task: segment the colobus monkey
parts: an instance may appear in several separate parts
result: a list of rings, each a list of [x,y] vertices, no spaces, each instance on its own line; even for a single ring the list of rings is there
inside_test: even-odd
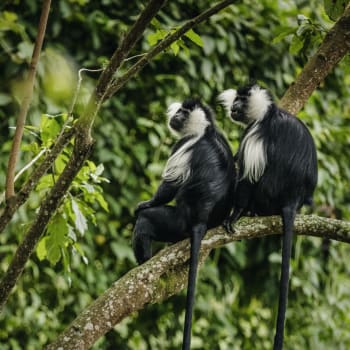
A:
[[[180,138],[175,145],[163,171],[161,184],[152,198],[139,204],[136,209],[137,219],[134,230],[133,239],[133,247],[136,259],[140,265],[151,257],[151,241],[176,242],[190,237],[191,246],[190,261],[183,342],[182,350],[190,349],[192,315],[198,259],[201,241],[207,230],[219,225],[229,216],[232,205],[235,177],[233,156],[227,141],[215,126],[213,112],[199,101],[192,99],[184,102],[171,104],[167,113],[169,118],[168,125],[170,130]],[[166,204],[175,198],[176,205],[172,206]]]
[[[288,294],[289,271],[294,220],[298,209],[303,205],[312,203],[312,197],[317,181],[317,159],[315,146],[312,136],[304,124],[296,117],[277,107],[268,92],[257,85],[253,84],[236,90],[231,89],[223,92],[219,97],[232,120],[245,124],[246,128],[236,156],[239,172],[233,213],[225,223],[226,230],[231,230],[231,224],[237,221],[239,217],[249,212],[254,215],[282,215],[283,229],[282,259],[279,302],[274,343],[274,350],[282,350],[285,316]]]

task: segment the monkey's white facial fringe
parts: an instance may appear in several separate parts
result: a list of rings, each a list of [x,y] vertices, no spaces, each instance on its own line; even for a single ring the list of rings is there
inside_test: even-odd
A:
[[[199,137],[203,135],[205,131],[205,130],[210,123],[207,119],[205,113],[202,108],[198,107],[191,112],[190,113],[184,127],[182,134],[184,136],[194,135]]]
[[[244,138],[242,142],[242,148],[244,163],[244,167],[243,178],[247,178],[251,183],[257,182],[263,174],[265,170],[267,161],[266,156],[265,147],[263,141],[259,136],[258,132],[259,126],[259,122],[258,121],[250,130]]]
[[[173,181],[179,184],[183,183],[189,178],[191,171],[189,166],[192,153],[191,147],[198,141],[201,136],[197,136],[190,139],[183,145],[169,158],[163,171],[162,176],[163,180],[172,182]]]
[[[170,121],[171,119],[177,112],[181,107],[182,105],[183,104],[179,102],[175,102],[170,105],[169,106],[167,110],[168,123],[168,127],[171,132],[175,137],[179,137],[179,132],[173,129],[170,125]]]
[[[167,113],[168,119],[171,119],[181,107],[182,105],[183,104],[179,102],[175,102],[170,105],[169,106],[167,110]]]
[[[262,89],[257,85],[255,85],[251,88],[250,93],[250,95],[248,99],[247,112],[247,116],[250,120],[254,121],[256,120],[260,120],[264,117],[267,112],[269,107],[272,103],[271,99],[266,90]]]
[[[218,99],[219,103],[223,105],[229,117],[231,114],[231,109],[233,102],[235,99],[237,95],[237,91],[233,89],[229,89],[224,91],[218,96]]]

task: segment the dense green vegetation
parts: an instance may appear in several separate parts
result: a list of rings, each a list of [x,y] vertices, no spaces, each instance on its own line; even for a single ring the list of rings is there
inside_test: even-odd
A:
[[[281,97],[334,22],[327,16],[322,1],[245,0],[242,4],[231,6],[195,29],[195,33],[179,41],[150,64],[122,90],[105,104],[98,117],[94,131],[95,146],[92,157],[77,177],[59,212],[53,219],[0,317],[0,349],[38,349],[51,340],[70,323],[79,312],[135,264],[130,244],[136,203],[150,197],[159,182],[161,171],[173,140],[166,128],[165,111],[169,103],[192,95],[200,97],[216,111],[218,122],[236,150],[241,131],[227,119],[215,100],[219,92],[253,79],[263,82],[277,98]],[[38,152],[50,146],[66,119],[73,97],[80,68],[97,69],[104,65],[142,7],[142,1],[126,2],[114,0],[63,0],[53,2],[32,105],[28,118],[19,169],[29,162]],[[280,240],[277,236],[235,243],[213,252],[200,272],[192,345],[194,349],[271,349],[278,291],[278,278],[280,266]],[[286,331],[286,349],[350,349],[350,269],[347,263],[350,249],[347,245],[313,238],[297,237],[293,253],[290,298]],[[350,220],[350,66],[348,57],[342,61],[313,95],[299,115],[311,129],[319,152],[319,184],[315,197],[314,213]],[[4,189],[6,167],[26,68],[31,56],[40,9],[40,2],[14,0],[0,4],[0,148],[0,190]],[[153,305],[126,319],[96,344],[93,349],[178,349],[181,343],[185,293],[160,304]],[[43,178],[27,204],[21,208],[5,232],[0,235],[0,277],[4,271],[43,197],[66,162],[71,146],[56,161],[49,174]],[[163,34],[210,6],[210,1],[179,0],[167,4],[132,53],[136,55],[143,53]],[[75,112],[79,116],[99,73],[83,73],[83,82]],[[26,180],[27,172],[18,181],[18,186]],[[122,71],[133,61],[124,63]]]

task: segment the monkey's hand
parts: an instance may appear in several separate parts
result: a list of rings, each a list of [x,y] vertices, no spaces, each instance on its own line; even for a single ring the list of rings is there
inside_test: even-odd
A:
[[[144,201],[139,203],[136,208],[135,211],[135,215],[137,216],[141,210],[143,210],[149,208],[153,206],[153,204],[151,200],[147,200],[149,201]]]

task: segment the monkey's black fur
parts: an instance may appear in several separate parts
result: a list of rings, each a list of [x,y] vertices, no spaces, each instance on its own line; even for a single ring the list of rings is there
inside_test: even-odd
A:
[[[289,272],[294,220],[298,209],[305,204],[311,204],[313,195],[317,182],[317,159],[315,146],[311,135],[307,128],[299,119],[276,106],[268,92],[255,85],[251,85],[237,90],[228,90],[220,96],[227,110],[231,101],[230,117],[234,120],[243,122],[247,125],[238,152],[235,157],[238,163],[239,173],[233,213],[225,223],[225,227],[230,231],[232,222],[237,221],[239,217],[246,214],[267,216],[272,215],[281,215],[283,222],[283,230],[282,259],[279,302],[274,343],[274,350],[279,350],[283,348],[283,340],[285,317],[288,295]],[[251,176],[245,171],[248,165],[251,170]],[[252,166],[255,161],[256,168]]]
[[[172,150],[172,156],[185,145],[194,142],[182,155],[182,159],[188,159],[182,170],[189,170],[188,176],[167,180],[165,176],[154,196],[148,201],[139,204],[136,210],[138,215],[134,230],[133,241],[134,252],[139,265],[151,257],[151,241],[176,242],[189,237],[191,242],[190,267],[189,271],[183,343],[182,350],[190,349],[192,315],[198,259],[201,241],[207,230],[219,225],[229,216],[232,206],[235,178],[235,173],[233,156],[227,141],[214,125],[213,112],[196,100],[189,100],[177,105],[179,108],[170,113],[169,128],[179,133],[181,137]],[[177,202],[175,206],[165,205],[173,199]]]

